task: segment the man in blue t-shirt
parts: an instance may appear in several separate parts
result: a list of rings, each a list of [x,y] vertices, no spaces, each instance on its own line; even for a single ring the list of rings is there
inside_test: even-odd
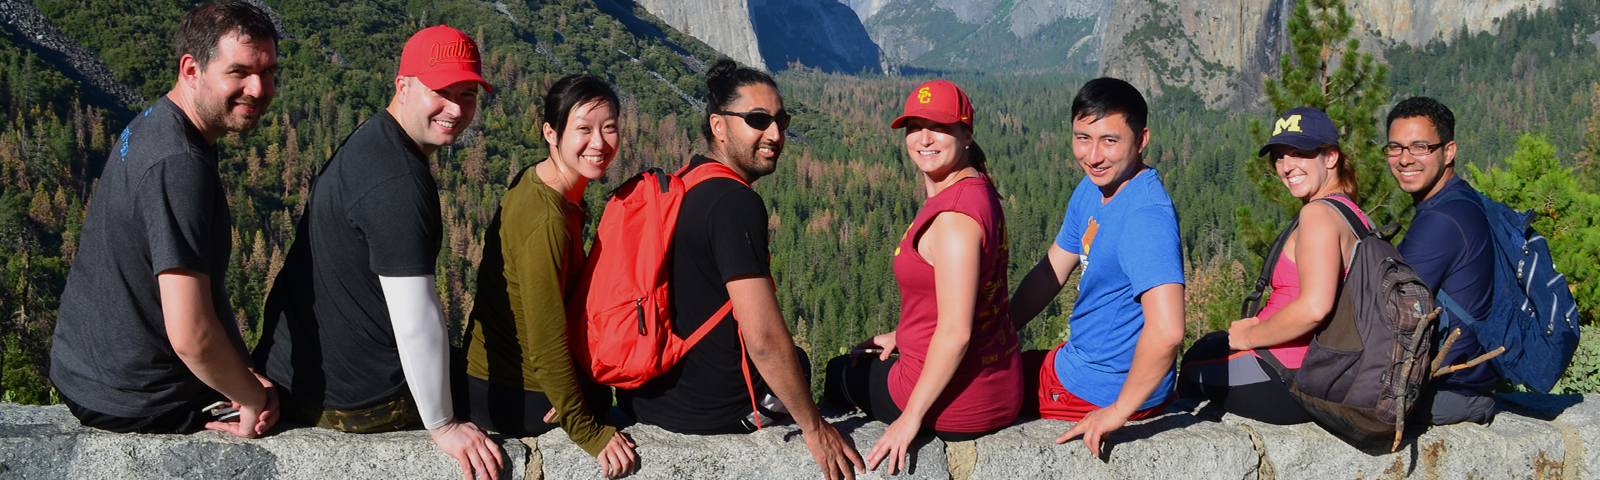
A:
[[[1086,174],[1073,193],[1059,233],[1047,253],[1017,287],[1010,309],[1019,330],[1044,309],[1080,265],[1084,267],[1070,321],[1071,339],[1044,355],[1025,355],[1025,361],[1039,362],[1037,397],[1039,416],[1079,422],[1055,441],[1061,444],[1081,434],[1091,454],[1099,456],[1101,438],[1129,421],[1159,414],[1172,397],[1175,380],[1174,365],[1184,333],[1184,282],[1177,216],[1156,170],[1145,165],[1141,157],[1151,135],[1146,127],[1147,105],[1137,89],[1120,79],[1098,78],[1083,85],[1072,103],[1073,150],[1079,166]]]
[[[1429,97],[1412,97],[1397,104],[1387,116],[1388,142],[1385,148],[1390,170],[1402,189],[1413,197],[1416,214],[1398,251],[1437,296],[1442,293],[1459,302],[1469,315],[1479,319],[1489,313],[1494,282],[1493,240],[1486,214],[1465,197],[1441,202],[1440,194],[1457,189],[1474,190],[1455,174],[1454,115],[1448,107]],[[1431,413],[1431,423],[1438,425],[1465,422],[1485,423],[1493,417],[1495,401],[1494,390],[1500,376],[1486,363],[1431,380],[1419,405],[1432,407],[1418,411]],[[1447,330],[1461,329],[1460,337],[1443,357],[1446,365],[1461,364],[1484,353],[1481,345],[1463,320],[1445,309],[1440,318]]]

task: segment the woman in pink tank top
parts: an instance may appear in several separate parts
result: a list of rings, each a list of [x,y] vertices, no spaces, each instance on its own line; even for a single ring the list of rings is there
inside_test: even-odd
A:
[[[1234,321],[1227,331],[1204,336],[1185,355],[1180,375],[1180,390],[1185,397],[1204,397],[1234,414],[1278,424],[1299,423],[1309,420],[1274,369],[1259,358],[1254,349],[1266,349],[1289,369],[1299,369],[1313,333],[1332,315],[1350,255],[1358,239],[1335,207],[1322,199],[1341,202],[1358,212],[1358,182],[1352,163],[1341,154],[1334,124],[1323,112],[1309,107],[1295,107],[1278,118],[1272,138],[1257,154],[1267,154],[1284,186],[1305,204],[1298,215],[1298,226],[1288,237],[1280,257],[1266,260],[1274,263],[1271,296],[1257,316]],[[1363,214],[1361,220],[1371,226]]]
[[[906,100],[905,114],[890,123],[892,128],[904,128],[907,152],[920,171],[928,199],[894,250],[893,268],[902,299],[901,318],[895,331],[876,336],[865,345],[877,354],[844,356],[830,360],[824,398],[829,405],[858,407],[877,420],[891,424],[866,457],[869,470],[887,458],[890,474],[905,468],[909,443],[925,428],[946,441],[972,440],[1012,424],[1021,407],[1023,388],[1020,343],[1009,316],[1008,243],[999,196],[985,172],[985,156],[972,138],[972,107],[965,93],[947,80],[934,80],[919,86]]]

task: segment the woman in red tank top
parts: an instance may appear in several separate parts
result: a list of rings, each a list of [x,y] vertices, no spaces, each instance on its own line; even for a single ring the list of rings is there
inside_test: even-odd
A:
[[[1289,192],[1303,202],[1296,229],[1287,239],[1281,257],[1267,260],[1274,263],[1272,293],[1266,305],[1257,316],[1234,321],[1227,332],[1214,333],[1198,340],[1184,357],[1179,383],[1183,397],[1206,397],[1230,413],[1281,425],[1311,420],[1292,397],[1274,369],[1251,351],[1263,347],[1290,369],[1299,369],[1312,335],[1332,314],[1350,254],[1358,240],[1334,205],[1317,201],[1325,198],[1344,203],[1357,212],[1358,182],[1352,163],[1341,154],[1334,124],[1324,113],[1308,106],[1287,110],[1275,123],[1275,133],[1257,155],[1268,154],[1276,173]]]
[[[909,443],[925,427],[945,441],[971,440],[1012,424],[1021,407],[1023,386],[1018,336],[1009,318],[1008,245],[999,196],[985,173],[986,158],[972,138],[972,107],[964,92],[946,80],[933,80],[918,87],[906,100],[905,114],[890,123],[892,128],[904,128],[907,151],[921,173],[928,199],[894,251],[894,271],[903,302],[898,329],[875,337],[863,346],[877,354],[873,357],[843,356],[830,361],[825,398],[831,405],[860,407],[873,418],[891,424],[866,457],[869,469],[888,458],[890,474],[905,467]]]

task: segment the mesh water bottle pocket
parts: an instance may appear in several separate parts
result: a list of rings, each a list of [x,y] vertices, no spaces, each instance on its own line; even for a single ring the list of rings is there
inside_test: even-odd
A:
[[[1357,350],[1343,350],[1325,346],[1313,339],[1303,360],[1301,368],[1295,377],[1296,386],[1303,393],[1327,400],[1340,401],[1346,397],[1355,379],[1357,363],[1361,352]]]

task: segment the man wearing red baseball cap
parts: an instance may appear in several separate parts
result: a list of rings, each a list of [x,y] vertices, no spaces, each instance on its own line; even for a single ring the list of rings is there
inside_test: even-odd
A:
[[[469,480],[478,475],[496,479],[504,463],[499,447],[473,424],[455,418],[448,378],[448,341],[435,287],[434,266],[440,248],[442,225],[438,193],[427,156],[457,140],[474,118],[479,87],[493,91],[482,77],[477,43],[460,31],[443,25],[420,30],[404,46],[391,103],[347,138],[315,181],[294,244],[267,300],[263,338],[253,354],[254,361],[281,389],[285,417],[327,428],[359,433],[391,431],[423,424],[438,446],[458,461]]]

